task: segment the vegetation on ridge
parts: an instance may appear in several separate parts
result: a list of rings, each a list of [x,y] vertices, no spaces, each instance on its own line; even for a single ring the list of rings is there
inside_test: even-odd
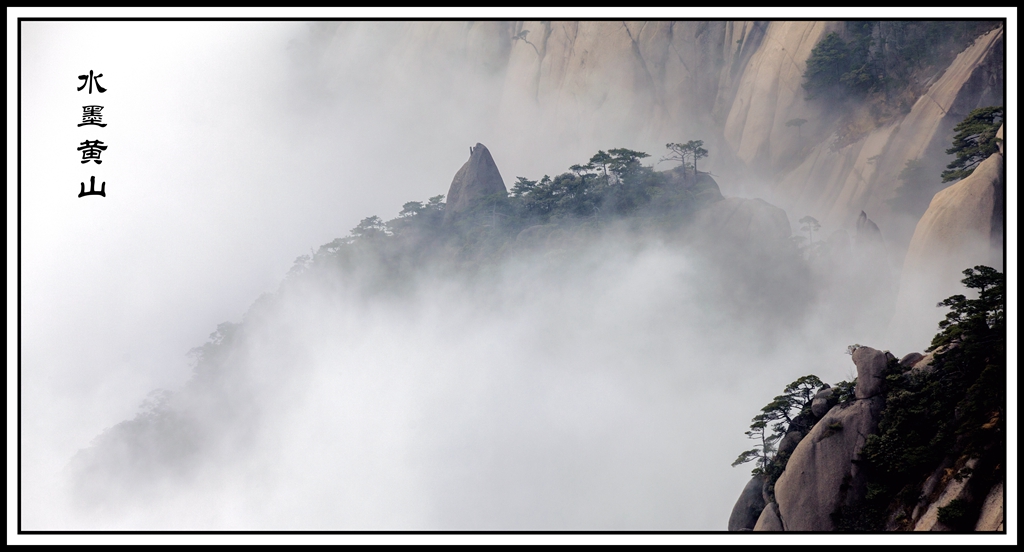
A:
[[[870,531],[911,529],[913,512],[919,501],[935,498],[921,495],[924,481],[944,469],[949,478],[970,479],[968,499],[958,498],[939,511],[939,521],[952,530],[972,530],[986,493],[997,482],[1005,481],[1006,356],[1005,297],[1005,275],[985,265],[965,270],[963,284],[978,293],[976,300],[957,294],[936,305],[950,308],[929,348],[933,356],[929,368],[915,369],[892,360],[886,369],[886,400],[876,435],[869,435],[857,461],[867,474],[867,496],[858,504],[840,508],[831,514],[836,531]],[[774,485],[786,467],[790,455],[778,451],[778,444],[789,431],[807,432],[817,419],[809,413],[814,394],[827,386],[812,374],[792,382],[754,417],[746,436],[759,442],[753,449],[741,453],[732,466],[757,461],[751,474],[764,477],[769,497],[773,496]],[[853,399],[854,382],[842,382],[835,387],[829,402],[836,405]],[[829,426],[826,435],[843,430],[841,425]],[[850,346],[851,354],[858,346]]]
[[[970,112],[967,117],[954,128],[954,135],[952,147],[945,152],[956,157],[942,174],[942,182],[955,181],[969,176],[980,163],[998,151],[998,141],[996,135],[1002,124],[1004,110],[1003,106],[991,106],[976,109]]]
[[[833,32],[823,37],[813,49],[807,61],[803,84],[809,100],[822,97],[863,98],[878,93],[884,101],[905,103],[907,99],[898,97],[899,91],[921,80],[919,73],[928,73],[947,66],[957,54],[968,46],[979,36],[1001,24],[999,20],[937,21],[846,21],[841,32]],[[924,90],[915,90],[915,96]],[[902,110],[910,105],[901,105]]]
[[[860,21],[846,21],[839,31],[827,34],[816,44],[806,62],[803,84],[807,101],[830,103],[829,112],[840,118],[837,140],[831,144],[834,150],[852,143],[873,129],[892,122],[905,115],[957,56],[983,34],[1002,25],[1001,20],[937,21]]]
[[[862,504],[835,513],[833,517],[837,530],[846,531],[896,530],[909,528],[914,508],[921,498],[922,485],[929,476],[946,465],[963,478],[966,461],[972,458],[977,461],[971,483],[985,493],[991,484],[1004,479],[1006,379],[1005,277],[999,272],[984,265],[965,270],[964,286],[978,292],[978,299],[968,299],[963,295],[953,295],[937,305],[950,308],[928,350],[934,354],[930,369],[918,370],[893,362],[888,366],[886,407],[882,414],[877,434],[869,436],[861,453],[861,462],[868,475],[867,497]],[[984,495],[964,505],[965,511],[946,517],[965,524],[949,526],[954,530],[972,530]]]
[[[530,226],[551,225],[572,229],[598,228],[614,221],[626,221],[629,225],[670,229],[684,223],[702,206],[721,197],[715,182],[708,174],[696,171],[693,163],[709,154],[700,140],[683,143],[681,165],[669,171],[657,171],[641,162],[650,155],[644,152],[621,148],[597,152],[587,163],[572,165],[567,172],[552,177],[545,175],[537,181],[518,176],[507,196],[500,193],[481,198],[468,209],[457,214],[448,225],[444,223],[445,204],[443,195],[431,197],[427,202],[407,201],[396,219],[388,220],[375,216],[365,218],[346,236],[326,244],[313,254],[298,257],[292,276],[318,264],[340,262],[354,267],[356,261],[343,259],[355,254],[371,254],[387,265],[410,267],[441,258],[474,264],[504,253],[522,231]]]

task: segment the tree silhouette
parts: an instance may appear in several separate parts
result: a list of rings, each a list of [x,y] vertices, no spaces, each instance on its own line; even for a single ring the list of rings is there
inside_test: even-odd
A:
[[[688,168],[692,168],[695,177],[697,173],[697,163],[698,159],[706,158],[709,153],[703,146],[703,140],[691,140],[685,143],[671,143],[665,144],[670,153],[661,159],[663,161],[667,160],[678,161],[684,166],[684,170]],[[693,161],[689,164],[688,159]]]
[[[602,150],[598,150],[600,151],[589,160],[589,164],[601,168],[606,177],[608,174],[608,166],[613,160],[612,156]]]
[[[809,245],[813,245],[813,233],[820,229],[820,224],[817,220],[810,216],[806,216],[797,221],[802,225],[801,230],[808,233],[809,237]]]
[[[512,36],[512,41],[522,40],[525,43],[529,45],[534,49],[538,56],[540,55],[538,48],[526,38],[529,33],[529,30],[523,30],[518,33]]]
[[[687,145],[691,145],[691,154],[693,161],[694,174],[697,175],[697,159],[706,158],[709,154],[708,150],[704,149],[702,140],[689,141]]]
[[[732,464],[733,467],[745,463],[756,460],[757,464],[751,474],[756,475],[767,475],[777,452],[776,445],[789,430],[793,420],[808,408],[818,390],[825,386],[821,380],[812,374],[802,377],[787,385],[782,395],[777,396],[769,403],[761,409],[761,413],[754,417],[749,430],[745,432],[747,437],[761,442],[752,449],[742,452]]]
[[[352,238],[375,239],[391,235],[391,231],[383,220],[378,216],[365,217],[355,228],[350,231]]]
[[[623,148],[618,148],[607,151],[611,158],[608,167],[617,177],[621,178],[639,169],[640,165],[639,160],[650,156],[647,153]]]
[[[659,161],[676,161],[688,167],[687,158],[689,155],[689,149],[687,144],[675,143],[667,143],[666,147],[670,152]]]
[[[946,170],[941,173],[943,182],[947,182],[959,180],[972,174],[977,165],[992,154],[998,152],[998,145],[995,136],[1002,123],[1004,108],[1000,106],[992,106],[972,110],[967,117],[954,128],[955,133],[952,147],[946,150],[946,154],[955,154],[957,158],[948,165]]]

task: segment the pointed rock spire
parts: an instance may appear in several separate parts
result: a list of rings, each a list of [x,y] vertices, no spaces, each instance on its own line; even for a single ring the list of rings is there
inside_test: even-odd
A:
[[[448,192],[444,220],[444,224],[449,224],[461,213],[466,212],[486,198],[497,196],[503,198],[507,197],[507,190],[496,165],[488,149],[482,144],[478,143],[470,149],[470,157],[455,175]]]

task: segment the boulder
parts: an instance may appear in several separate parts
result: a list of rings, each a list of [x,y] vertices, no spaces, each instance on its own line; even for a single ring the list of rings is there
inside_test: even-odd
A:
[[[731,513],[728,524],[728,531],[735,531],[752,530],[755,526],[761,513],[764,509],[765,505],[762,495],[763,478],[755,475],[745,486]]]
[[[857,381],[855,389],[855,398],[860,399],[865,399],[881,395],[884,389],[885,373],[891,355],[886,352],[879,351],[869,347],[858,347],[853,353],[853,360],[857,368]]]
[[[769,503],[762,511],[752,531],[785,531],[785,529],[776,503]]]
[[[925,355],[914,364],[911,371],[919,372],[923,372],[927,373],[933,371],[934,367],[932,363],[934,356],[934,351]]]
[[[791,453],[803,438],[805,434],[801,431],[788,431],[781,440],[777,448],[777,454],[781,455]]]
[[[918,352],[912,352],[907,354],[901,358],[899,364],[904,367],[912,368],[921,360],[926,356]]]
[[[878,418],[875,411],[880,409],[875,403],[882,400],[877,398],[856,400],[848,405],[832,408],[798,445],[790,457],[785,470],[776,483],[774,490],[780,517],[785,520],[787,531],[831,531],[833,524],[830,516],[839,506],[851,504],[863,495],[865,482],[863,473],[853,461],[865,443],[866,436],[876,431]]]
[[[836,401],[835,391],[831,388],[826,388],[817,393],[812,400],[811,407],[812,413],[815,417],[820,418],[824,416],[834,405]]]
[[[483,202],[490,200],[504,200],[507,196],[507,190],[496,165],[489,151],[484,145],[478,143],[470,149],[470,157],[455,175],[448,192],[443,224],[451,224],[459,215],[469,211]]]

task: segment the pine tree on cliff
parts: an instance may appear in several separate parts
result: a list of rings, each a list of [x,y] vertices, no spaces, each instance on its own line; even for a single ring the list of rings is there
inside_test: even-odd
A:
[[[756,475],[769,475],[769,470],[776,457],[776,445],[789,430],[794,418],[809,407],[816,392],[824,386],[823,382],[814,375],[808,375],[797,379],[786,387],[783,394],[776,397],[762,409],[760,414],[754,417],[749,430],[745,432],[747,437],[761,442],[753,449],[742,452],[732,464],[733,467],[745,463],[756,460],[757,464],[751,474]]]
[[[998,143],[995,135],[1002,124],[1004,110],[1003,106],[989,106],[971,111],[965,119],[954,128],[955,133],[952,147],[946,150],[947,154],[956,155],[956,159],[947,165],[947,169],[941,173],[943,182],[957,181],[970,175],[978,165],[988,157],[998,151]]]
[[[974,492],[968,508],[952,514],[947,510],[943,523],[951,530],[972,531],[980,510],[979,497],[983,498],[993,483],[1005,480],[1006,386],[1005,276],[987,265],[964,270],[963,285],[977,292],[976,300],[959,293],[948,298],[937,305],[950,308],[928,350],[935,354],[929,370],[919,370],[898,364],[891,365],[887,380],[890,387],[877,434],[868,436],[861,453],[861,465],[867,476],[868,495],[862,503],[834,515],[837,531],[877,531],[887,529],[911,529],[924,482],[939,466],[954,465],[957,459],[971,457],[978,461],[969,476],[982,492]],[[962,470],[953,472],[953,476],[963,478],[969,475]]]

